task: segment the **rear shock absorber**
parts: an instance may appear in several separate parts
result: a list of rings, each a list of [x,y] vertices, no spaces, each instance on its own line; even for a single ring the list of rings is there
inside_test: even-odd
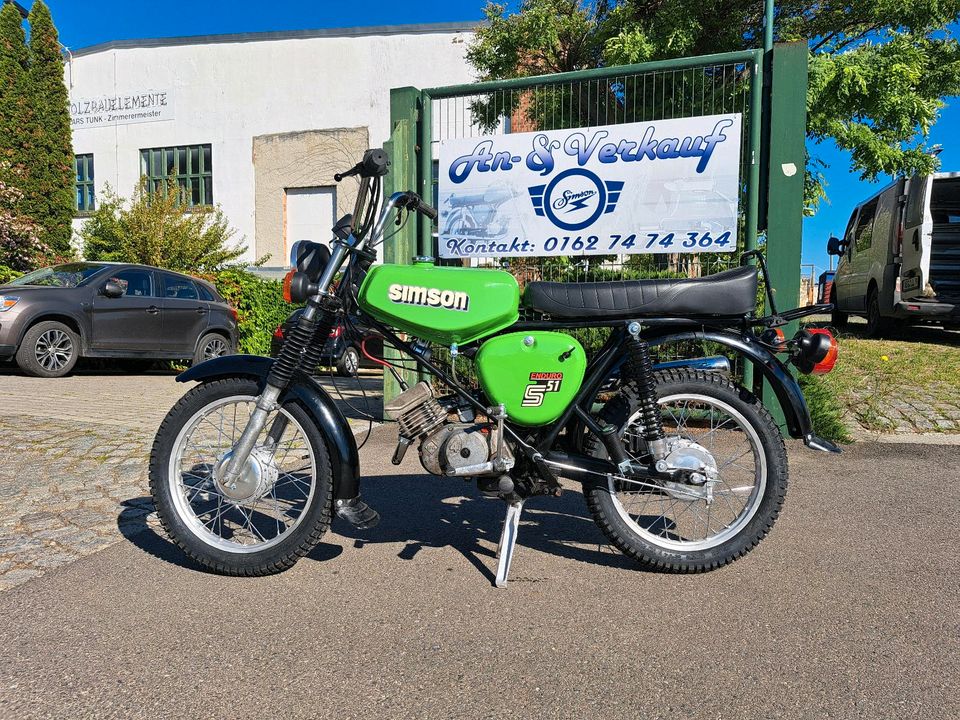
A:
[[[639,325],[631,322],[627,342],[628,360],[624,367],[625,375],[636,382],[638,392],[640,418],[643,425],[643,435],[651,454],[655,460],[662,460],[668,453],[657,394],[652,361],[648,343],[639,337]]]

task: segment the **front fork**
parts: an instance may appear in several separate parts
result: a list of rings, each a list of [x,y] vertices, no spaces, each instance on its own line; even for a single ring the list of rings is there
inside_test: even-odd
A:
[[[232,449],[231,456],[226,466],[223,480],[224,484],[231,484],[239,478],[271,413],[276,409],[279,397],[287,387],[295,371],[299,368],[311,373],[317,365],[324,341],[331,331],[340,303],[334,296],[325,295],[318,300],[310,299],[297,324],[283,344],[281,351],[266,380],[264,388],[256,401],[256,406],[239,439]],[[275,448],[287,426],[287,419],[279,414],[268,433],[268,442]]]

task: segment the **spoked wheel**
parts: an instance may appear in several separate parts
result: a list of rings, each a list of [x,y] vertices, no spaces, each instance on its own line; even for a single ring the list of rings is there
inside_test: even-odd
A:
[[[787,460],[782,438],[772,418],[754,397],[718,374],[692,371],[671,371],[656,374],[664,430],[670,451],[666,461],[676,472],[675,480],[655,482],[613,477],[592,484],[584,490],[594,519],[615,546],[646,565],[675,572],[701,572],[727,564],[751,550],[770,530],[784,501],[787,484]],[[618,426],[626,452],[642,462],[645,446],[636,390],[629,384],[603,410],[604,419]],[[590,437],[588,447],[595,455],[606,456],[599,442]]]
[[[234,378],[208,382],[189,391],[168,414],[156,437],[150,462],[150,487],[160,521],[172,540],[193,559],[216,572],[234,575],[263,575],[288,569],[319,542],[331,522],[332,475],[326,444],[309,415],[295,402],[286,403],[272,413],[239,477],[231,481],[224,474],[233,447],[254,410],[258,387],[253,380]]]

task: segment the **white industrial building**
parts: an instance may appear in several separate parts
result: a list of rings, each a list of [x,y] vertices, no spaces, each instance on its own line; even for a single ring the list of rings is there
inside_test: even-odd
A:
[[[302,238],[327,240],[336,217],[351,210],[356,184],[350,179],[338,187],[332,175],[353,165],[367,147],[382,145],[389,137],[391,87],[413,86],[422,88],[470,82],[474,76],[464,56],[476,23],[436,24],[117,41],[69,52],[65,71],[70,93],[74,148],[77,158],[77,228],[108,184],[123,197],[129,197],[142,175],[156,187],[174,177],[193,205],[220,204],[248,251],[245,261],[271,255],[268,266],[282,267],[289,243]]]

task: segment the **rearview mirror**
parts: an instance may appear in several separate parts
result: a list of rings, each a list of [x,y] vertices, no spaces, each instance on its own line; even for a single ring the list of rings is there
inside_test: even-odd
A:
[[[124,289],[116,280],[108,280],[103,287],[101,293],[108,298],[118,298],[124,295]]]
[[[828,255],[841,256],[845,253],[845,243],[836,237],[830,237],[827,244],[827,249]]]

